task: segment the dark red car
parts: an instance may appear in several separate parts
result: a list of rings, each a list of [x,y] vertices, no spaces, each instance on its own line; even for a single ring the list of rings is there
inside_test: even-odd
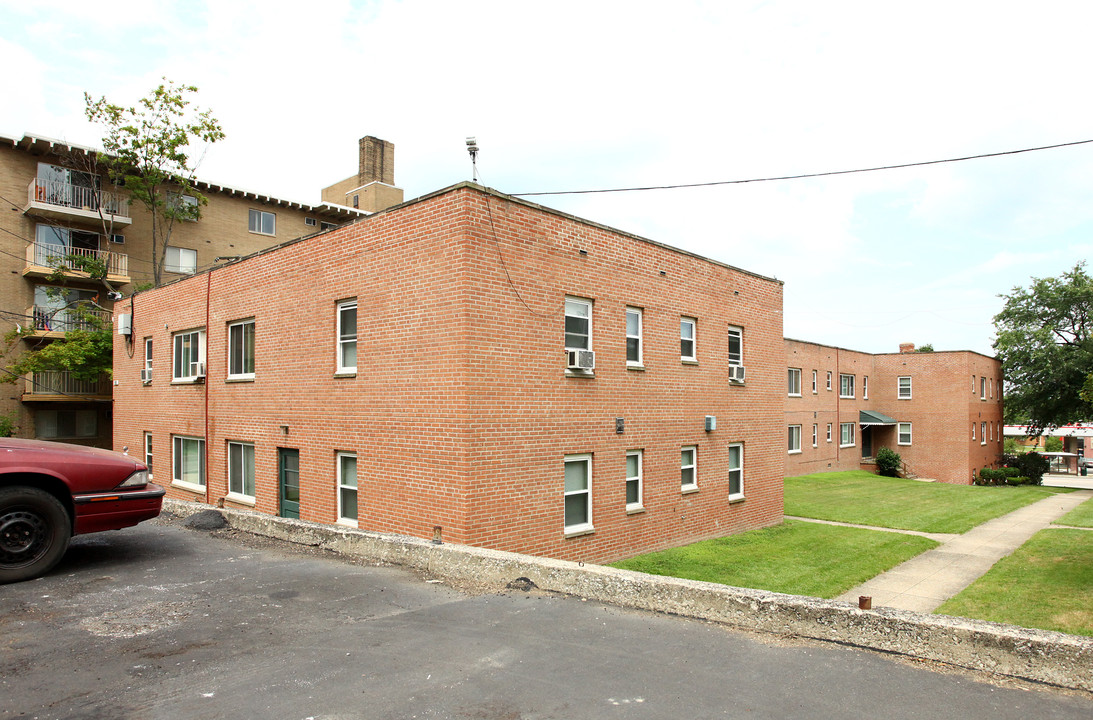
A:
[[[72,535],[124,528],[155,517],[160,513],[165,489],[148,481],[148,469],[144,464],[126,455],[106,450],[61,443],[12,438],[0,438],[0,584],[30,579],[48,571],[62,558]]]

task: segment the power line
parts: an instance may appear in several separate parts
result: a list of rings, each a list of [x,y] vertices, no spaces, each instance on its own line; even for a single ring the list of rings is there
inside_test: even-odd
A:
[[[605,189],[507,193],[512,196],[519,197],[558,195],[591,194],[676,189],[790,180],[870,172],[951,163],[1032,152],[1093,143],[1093,139],[1051,145],[960,157],[854,169],[769,177],[696,183]]]

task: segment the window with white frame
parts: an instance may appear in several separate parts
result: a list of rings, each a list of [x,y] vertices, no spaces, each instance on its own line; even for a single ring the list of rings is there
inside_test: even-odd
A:
[[[744,494],[743,482],[744,478],[743,459],[743,443],[731,443],[729,449],[728,477],[729,481],[729,500],[743,498]]]
[[[684,491],[697,490],[697,447],[693,446],[681,447],[681,489]]]
[[[811,387],[813,395],[818,393],[818,370],[812,370],[812,383]]]
[[[863,376],[862,383],[862,387],[863,399],[868,399],[868,376]]]
[[[626,335],[626,359],[627,365],[641,367],[643,360],[642,323],[642,309],[627,307],[625,313]]]
[[[985,401],[986,397],[986,376],[980,378],[980,399]]]
[[[830,443],[833,439],[833,427],[832,423],[827,423],[826,430],[826,442]]]
[[[799,397],[801,394],[801,369],[797,368],[787,368],[787,388],[789,396]]]
[[[201,438],[175,435],[172,439],[173,473],[173,483],[191,487],[203,491],[205,487],[205,440]]]
[[[205,371],[205,333],[203,329],[194,329],[173,334],[173,381],[193,381],[205,376]]]
[[[626,452],[626,479],[625,483],[626,497],[626,510],[632,510],[642,509],[643,505],[642,469],[643,451],[639,450]]]
[[[592,331],[592,304],[590,300],[575,298],[565,298],[565,350],[588,350],[592,349],[591,335]]]
[[[170,212],[177,220],[193,222],[197,221],[200,215],[200,202],[196,196],[174,192],[167,193],[167,207]]]
[[[794,454],[801,452],[801,425],[788,425],[788,454]]]
[[[680,321],[681,355],[681,361],[697,362],[696,347],[696,319],[683,317]]]
[[[986,445],[987,441],[986,432],[986,422],[981,422],[980,429],[981,445]]]
[[[584,532],[593,529],[592,520],[591,486],[592,478],[592,456],[588,454],[566,456],[564,460],[564,532],[569,533]]]
[[[855,376],[851,374],[840,374],[839,379],[839,385],[840,389],[839,394],[840,398],[855,398]]]
[[[146,384],[151,382],[152,377],[153,357],[153,338],[147,336],[144,340],[144,358],[142,380]]]
[[[728,364],[732,366],[743,366],[743,358],[742,347],[743,343],[742,338],[743,329],[739,327],[728,327]]]
[[[144,464],[148,467],[150,480],[151,479],[153,467],[153,442],[152,433],[146,431],[143,433],[144,459]]]
[[[165,249],[164,269],[169,272],[184,274],[195,274],[197,266],[197,250],[168,246]]]
[[[912,399],[912,378],[909,376],[901,376],[897,378],[898,387],[897,394],[898,399]]]
[[[897,428],[897,445],[912,445],[912,423],[908,422],[899,422]]]
[[[253,209],[249,209],[249,223],[248,228],[250,232],[267,235],[276,235],[276,217],[275,213]]]
[[[356,526],[358,521],[358,490],[357,457],[354,453],[338,452],[337,457],[338,487],[338,522]]]
[[[812,427],[812,447],[818,447],[818,424],[814,423]]]
[[[342,301],[337,304],[337,373],[355,373],[357,369],[357,303],[355,299]]]
[[[255,374],[255,323],[253,319],[230,323],[228,329],[228,379],[253,379]]]
[[[843,447],[853,446],[855,443],[855,424],[851,422],[852,423],[840,423],[840,446]]]
[[[993,400],[994,394],[994,381],[992,377],[988,382],[989,398]]]
[[[242,499],[253,500],[255,495],[255,447],[252,443],[234,442],[228,442],[228,484],[229,494]]]
[[[826,376],[826,390],[831,392],[832,388],[832,371],[827,371]]]
[[[976,438],[976,424],[973,420],[971,423],[971,439],[974,441]]]

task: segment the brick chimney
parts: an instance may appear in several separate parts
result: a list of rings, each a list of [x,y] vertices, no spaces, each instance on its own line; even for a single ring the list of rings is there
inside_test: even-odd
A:
[[[365,211],[370,213],[378,212],[403,202],[403,190],[394,185],[394,144],[372,136],[366,136],[359,139],[358,173],[323,189],[321,194],[323,202],[333,203]]]
[[[359,165],[358,182],[360,186],[377,181],[394,186],[394,144],[372,136],[365,136],[359,140]]]
[[[901,343],[899,346],[899,351],[901,354],[908,353],[915,353],[915,343]]]

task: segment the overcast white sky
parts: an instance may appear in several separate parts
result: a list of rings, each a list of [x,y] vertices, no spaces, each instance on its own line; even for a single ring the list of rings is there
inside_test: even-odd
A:
[[[130,105],[166,77],[200,87],[197,104],[212,109],[228,136],[209,149],[198,174],[204,179],[303,202],[318,203],[320,188],[355,173],[357,139],[368,133],[396,143],[396,181],[411,198],[471,177],[464,137],[479,138],[481,183],[508,193],[721,181],[898,164],[1093,139],[1091,88],[1093,3],[925,0],[914,3],[816,1],[628,2],[402,1],[204,2],[0,0],[1,134],[32,133],[98,147],[100,130],[83,119],[83,91]],[[998,295],[1031,278],[1058,275],[1093,252],[1092,144],[977,161],[818,179],[632,193],[532,198],[544,204],[785,281],[785,335],[872,352],[896,352],[900,341],[990,353]]]

